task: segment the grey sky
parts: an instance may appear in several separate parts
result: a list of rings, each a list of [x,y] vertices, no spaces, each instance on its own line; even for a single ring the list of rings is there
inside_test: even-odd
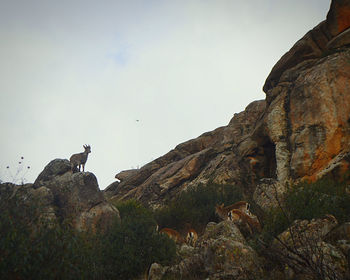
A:
[[[92,151],[85,168],[97,176],[101,190],[114,181],[115,174],[122,170],[139,167],[173,149],[177,144],[196,137],[205,132],[227,124],[234,114],[243,110],[252,101],[266,98],[261,87],[274,64],[299,39],[309,30],[325,19],[331,0],[253,0],[247,1],[225,0],[101,0],[97,1],[11,0],[0,0],[0,128],[2,133],[0,149],[0,180],[10,180],[6,166],[10,166],[10,172],[16,173],[18,159],[22,156],[31,168],[25,177],[31,183],[50,160],[57,158],[69,158],[71,154],[83,151],[82,144],[91,144]]]

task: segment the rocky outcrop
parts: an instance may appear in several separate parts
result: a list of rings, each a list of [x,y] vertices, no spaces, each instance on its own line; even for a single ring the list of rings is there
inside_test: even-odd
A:
[[[349,52],[350,0],[333,0],[326,20],[309,32],[292,47],[277,63],[272,70],[264,86],[268,106],[264,119],[263,125],[267,127],[267,134],[276,147],[277,178],[281,181],[304,179],[315,180],[327,174],[333,173],[334,178],[339,176],[344,170],[348,170],[349,138],[349,110],[350,100],[348,96],[350,91],[349,82],[350,77],[349,66]]]
[[[120,173],[115,176],[122,181],[113,183],[107,188],[105,193],[113,199],[121,200],[135,198],[145,203],[153,206],[162,205],[167,198],[172,197],[192,185],[204,184],[210,181],[221,184],[239,184],[246,180],[242,175],[242,168],[250,168],[250,162],[255,160],[249,158],[249,153],[252,148],[248,138],[265,109],[265,101],[255,101],[248,106],[244,112],[235,115],[228,125],[204,134],[197,138],[186,142],[179,145],[172,151],[139,169]],[[245,150],[247,153],[242,155],[238,149]],[[265,171],[259,171],[261,174]],[[241,146],[238,145],[243,142]]]
[[[64,159],[56,159],[52,161],[51,161],[38,176],[33,185],[34,188],[38,188],[44,185],[46,181],[47,182],[54,179],[54,177],[63,175],[64,174],[71,170],[71,166],[69,161]]]
[[[105,200],[103,193],[99,189],[96,177],[92,173],[86,172],[72,173],[70,164],[68,160],[60,159],[56,159],[49,163],[40,174],[33,184],[22,185],[2,184],[0,190],[0,197],[5,197],[19,201],[25,200],[34,207],[39,203],[40,212],[47,216],[47,220],[61,222],[66,221],[70,223],[78,230],[97,230],[97,224],[99,230],[106,230],[114,218],[119,216],[118,210]]]
[[[179,145],[172,151],[139,169],[120,173],[116,177],[122,180],[111,185],[105,194],[117,200],[134,198],[154,207],[160,206],[190,186],[212,182],[220,184],[231,184],[242,188],[248,199],[251,199],[256,187],[261,184],[260,180],[271,181],[276,186],[306,180],[313,181],[325,176],[331,176],[337,180],[349,169],[350,159],[350,55],[349,37],[350,0],[333,0],[326,19],[303,37],[276,63],[265,83],[266,101],[257,101],[250,104],[245,111],[235,115],[227,126],[219,128]]]
[[[345,49],[317,60],[310,60],[286,71],[273,91],[276,97],[268,107],[263,125],[267,127],[267,134],[274,143],[276,147],[277,178],[281,181],[288,179],[303,179],[307,178],[313,180],[320,178],[325,173],[336,172],[348,169],[349,137],[349,124],[350,102],[348,95],[350,91],[349,83],[350,75],[350,49]]]
[[[271,208],[275,208],[281,206],[284,200],[284,196],[287,190],[287,186],[285,184],[281,184],[279,181],[272,179],[262,179],[258,185],[257,186],[254,192],[253,197],[254,202],[265,212],[271,209]]]
[[[164,156],[146,165],[121,181],[110,195],[117,199],[134,198],[153,205],[161,205],[166,197],[172,197],[189,186],[212,181],[216,183],[241,185],[247,193],[253,193],[260,179],[267,178],[274,179],[283,184],[288,181],[297,181],[302,179],[315,180],[326,175],[338,178],[349,168],[350,136],[350,100],[348,96],[350,92],[350,49],[346,48],[319,59],[308,60],[284,72],[279,82],[269,93],[276,96],[266,108],[264,101],[252,102],[244,112],[235,115],[228,126],[204,134],[196,139],[183,143]]]
[[[172,151],[139,169],[120,173],[115,176],[122,182],[113,183],[104,194],[113,199],[120,200],[134,198],[155,208],[163,205],[189,187],[207,183],[230,184],[242,188],[246,199],[252,202],[259,217],[264,217],[264,212],[283,203],[284,195],[290,186],[303,180],[314,181],[326,176],[339,181],[350,168],[350,0],[333,0],[326,19],[306,34],[278,61],[267,78],[263,88],[267,99],[253,102],[242,112],[234,116],[227,126],[222,127],[179,145]],[[266,248],[266,254],[280,264],[267,273],[271,279],[347,279],[349,272],[349,224],[338,226],[334,216],[329,215],[325,218],[308,221],[295,221],[290,228],[278,236],[272,246]],[[180,279],[195,274],[200,279],[248,279],[246,271],[253,279],[260,276],[263,262],[248,244],[239,230],[245,230],[226,220],[219,224],[209,224],[195,249],[179,249],[180,261],[175,265],[166,268],[155,263],[151,268],[150,279],[161,279],[165,277]]]
[[[229,221],[225,221],[218,224],[214,223],[209,223],[204,233],[201,237],[197,247],[193,248],[184,245],[178,250],[180,261],[175,266],[163,267],[158,264],[152,264],[148,279],[187,279],[195,276],[199,279],[259,279],[262,275],[262,263],[255,251],[248,245],[245,239],[235,224]]]
[[[348,39],[344,40],[349,35],[341,34],[350,27],[350,1],[346,0],[333,0],[327,16],[327,19],[310,31],[301,39],[276,63],[268,77],[263,88],[266,93],[276,86],[280,78],[285,71],[301,63],[310,59],[316,59],[322,57],[325,53],[325,52],[349,43]],[[267,99],[271,101],[271,97],[269,95]],[[333,40],[337,41],[339,43],[335,43]]]
[[[196,247],[181,245],[177,246],[178,261],[170,266],[165,266],[155,263],[150,267],[147,280],[170,279],[239,279],[243,280],[254,279],[308,279],[312,280],[321,279],[349,279],[349,266],[348,261],[350,254],[349,245],[349,223],[339,225],[334,216],[327,214],[324,218],[310,220],[295,220],[290,227],[279,235],[272,244],[260,251],[260,255],[255,251],[236,225],[228,220],[218,223],[209,223],[198,241]],[[259,241],[261,246],[265,246],[263,241]]]

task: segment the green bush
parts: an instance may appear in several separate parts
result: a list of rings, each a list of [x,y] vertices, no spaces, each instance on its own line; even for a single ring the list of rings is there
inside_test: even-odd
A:
[[[0,230],[1,234],[0,245],[0,279],[77,279],[87,277],[95,273],[92,271],[94,259],[94,252],[87,242],[83,235],[72,230],[69,226],[63,225],[58,225],[42,226],[33,231],[33,224],[22,223],[23,220],[17,217],[14,211],[3,211],[0,216]]]
[[[281,208],[272,209],[265,215],[264,222],[264,234],[272,236],[276,236],[288,228],[288,227],[295,219],[306,219],[310,220],[314,218],[320,218],[327,214],[331,214],[335,216],[340,223],[349,221],[350,213],[350,195],[346,192],[347,182],[340,183],[327,179],[323,179],[313,183],[307,183],[305,182],[293,187],[287,192],[284,203]]]
[[[215,214],[215,205],[223,203],[226,205],[232,204],[242,199],[243,197],[241,190],[235,186],[227,185],[209,184],[207,185],[200,185],[196,187],[190,188],[186,191],[181,193],[178,197],[169,203],[169,205],[159,210],[155,211],[155,217],[160,227],[169,227],[180,230],[184,229],[187,223],[197,229],[203,229],[209,221],[219,221]]]
[[[101,250],[105,268],[105,279],[132,279],[138,276],[147,270],[152,263],[157,262],[166,265],[171,263],[175,256],[176,252],[176,248],[175,243],[156,231],[156,223],[151,212],[140,204],[134,201],[128,201],[116,206],[120,210],[121,222],[116,221],[113,226],[103,238]]]

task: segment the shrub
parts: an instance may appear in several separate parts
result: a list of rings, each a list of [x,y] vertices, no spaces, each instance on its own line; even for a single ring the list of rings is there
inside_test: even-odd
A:
[[[170,263],[175,254],[175,245],[173,241],[155,231],[156,223],[150,211],[134,201],[128,202],[118,205],[122,218],[122,222],[116,219],[112,229],[104,233],[92,234],[76,232],[68,222],[62,223],[43,223],[38,214],[43,213],[45,207],[38,202],[32,201],[28,202],[29,198],[24,199],[16,195],[12,198],[11,184],[4,184],[0,187],[8,189],[8,195],[0,197],[0,279],[132,279],[138,276],[148,268],[151,263],[156,262],[166,265]],[[2,194],[7,193],[3,190]]]
[[[210,184],[206,185],[200,185],[196,187],[190,188],[186,191],[181,193],[178,197],[169,203],[169,205],[159,210],[155,211],[155,217],[160,227],[169,227],[180,230],[185,228],[185,224],[189,224],[198,229],[203,229],[209,221],[219,221],[215,214],[215,205],[223,203],[227,205],[234,203],[242,199],[243,195],[240,189],[234,186],[227,185]]]
[[[265,216],[264,221],[264,232],[269,235],[276,236],[288,228],[288,227],[295,219],[306,219],[310,220],[314,218],[318,218],[322,217],[326,214],[331,214],[335,216],[340,223],[347,221],[350,214],[350,195],[346,192],[347,183],[345,182],[340,183],[327,179],[323,179],[311,184],[304,182],[291,188],[287,193],[282,208],[271,209]]]
[[[18,214],[26,209],[17,207],[11,207],[0,213],[0,230],[1,234],[0,245],[0,279],[76,279],[93,275],[93,271],[94,253],[91,247],[83,235],[74,231],[67,225],[50,224],[50,227],[43,225],[39,227],[33,225],[32,223],[28,224],[26,219],[23,219],[22,214]],[[28,214],[35,212],[31,211]]]
[[[350,195],[346,192],[347,184],[344,180],[342,184],[328,179],[324,179],[310,184],[305,182],[293,187],[287,192],[283,202],[279,207],[270,210],[264,218],[264,230],[261,237],[255,240],[256,241],[253,245],[260,253],[268,257],[271,271],[276,265],[280,265],[280,269],[284,268],[286,264],[296,272],[301,272],[305,275],[309,275],[313,279],[345,279],[344,271],[335,265],[334,255],[326,250],[327,246],[322,242],[322,233],[315,231],[311,233],[307,225],[301,223],[291,224],[298,219],[303,220],[305,219],[310,220],[316,218],[320,218],[327,214],[331,214],[335,216],[340,223],[347,221],[350,213]],[[278,238],[279,234],[289,228],[289,233],[282,238]],[[271,243],[273,240],[275,244],[266,251],[266,245]],[[265,245],[261,246],[261,239],[265,240]]]
[[[27,181],[26,176],[27,174],[30,170],[30,166],[26,164],[23,156],[22,155],[18,161],[17,160],[17,165],[7,165],[5,169],[3,170],[0,169],[0,183],[6,182],[10,182],[14,184],[25,184]]]
[[[170,263],[175,256],[176,248],[175,243],[156,231],[156,223],[150,211],[137,202],[133,201],[127,201],[116,206],[120,210],[121,222],[116,220],[111,230],[103,236],[101,251],[104,262],[105,279],[132,279],[138,276],[142,273],[146,271],[153,262],[157,262],[165,265]]]

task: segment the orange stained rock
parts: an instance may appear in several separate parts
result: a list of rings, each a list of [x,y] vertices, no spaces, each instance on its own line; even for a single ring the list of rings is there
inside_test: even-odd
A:
[[[350,166],[349,162],[345,161],[341,161],[340,165],[338,166],[335,174],[333,174],[334,178],[335,179],[340,182],[344,180],[346,175],[350,168]],[[313,183],[322,178],[323,175],[327,175],[326,174],[322,174],[322,172],[318,173],[319,172],[316,172],[311,175],[307,175],[301,178],[301,181],[304,181],[309,183]],[[321,171],[322,171],[322,169],[318,170]]]
[[[316,152],[316,159],[313,163],[311,169],[316,173],[325,168],[325,167],[329,162],[335,156],[341,152],[342,147],[341,143],[345,136],[343,134],[342,130],[339,126],[334,132],[331,138],[328,138],[325,143],[325,147],[319,147]]]
[[[337,11],[336,22],[337,20],[337,28],[338,34],[350,27],[350,6],[341,6],[341,5],[337,3],[335,6]]]
[[[344,134],[342,128],[338,127],[334,132],[332,136],[326,140],[325,145],[317,149],[315,159],[312,164],[311,168],[311,174],[308,176],[304,176],[302,180],[306,180],[310,182],[314,182],[321,178],[318,177],[327,166],[333,158],[341,152],[343,148],[342,145],[342,141],[347,138]],[[339,176],[339,178],[346,173],[349,169],[349,163],[343,160],[337,172]],[[309,158],[308,153],[304,158]]]
[[[332,157],[333,157],[338,154],[339,154],[342,148],[342,140],[345,139],[346,135],[344,135],[344,134],[341,127],[338,127],[334,132],[332,136],[327,142],[326,150],[328,154]]]

